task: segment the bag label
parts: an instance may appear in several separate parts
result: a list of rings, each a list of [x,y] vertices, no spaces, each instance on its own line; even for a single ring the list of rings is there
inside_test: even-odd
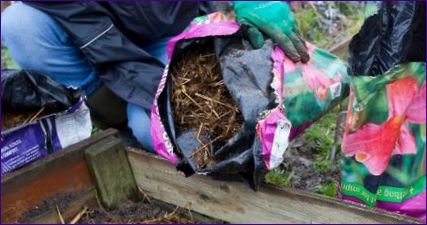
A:
[[[363,186],[359,184],[355,183],[346,182],[342,182],[342,193],[346,195],[355,197],[363,201],[367,205],[372,207],[376,205],[376,200],[383,201],[399,203],[416,195],[422,192],[426,187],[426,178],[427,177],[423,176],[416,181],[411,185],[403,187],[379,186],[376,194],[369,191]]]

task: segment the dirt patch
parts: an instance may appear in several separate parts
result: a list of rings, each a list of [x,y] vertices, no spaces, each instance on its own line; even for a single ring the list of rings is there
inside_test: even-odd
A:
[[[154,199],[144,194],[143,200],[136,202],[128,200],[118,205],[115,209],[109,210],[103,208],[100,204],[96,204],[95,199],[85,202],[85,206],[80,209],[75,215],[68,215],[72,218],[64,218],[65,222],[69,223],[88,224],[104,224],[108,223],[119,224],[185,224],[210,223],[208,224],[224,223],[222,221],[195,213],[190,210],[191,205],[180,207]],[[67,214],[75,202],[81,197],[83,192],[74,192],[70,193],[62,193],[57,195],[42,202],[22,215],[18,221],[20,223],[41,221],[45,221],[45,216],[49,213],[53,212],[58,213],[58,218]]]
[[[81,192],[74,192],[72,193],[63,193],[59,194],[52,198],[46,200],[32,209],[23,214],[19,220],[20,222],[29,221],[34,218],[52,209],[56,209],[57,206],[58,208],[61,212],[66,210],[71,202],[79,196],[81,195]]]
[[[89,208],[84,216],[83,216],[78,223],[83,224],[103,224],[107,223],[124,224],[154,224],[158,223],[165,224],[191,224],[198,223],[192,217],[191,212],[184,213],[176,208],[172,210],[165,209],[156,204],[142,201],[136,203],[129,201],[119,205],[116,209],[108,211],[101,207],[93,208]]]
[[[194,224],[199,222],[196,218],[200,215],[194,215],[195,219],[189,209],[181,208],[152,199],[137,202],[127,201],[121,204],[116,208],[112,210],[107,210],[102,207],[90,207],[85,210],[77,222],[80,224],[103,224],[107,223],[124,224]],[[44,213],[52,210],[56,210],[56,206],[60,212],[65,212],[71,204],[82,193],[63,193],[44,201],[34,208],[26,212],[19,220],[20,223],[27,221],[31,221]]]
[[[303,134],[295,140],[290,148],[286,152],[284,156],[284,161],[280,167],[283,172],[284,170],[286,180],[285,185],[287,186],[318,193],[332,197],[336,197],[339,185],[340,175],[339,156],[336,156],[334,160],[324,159],[323,153],[316,151],[312,141],[307,140]]]
[[[212,162],[211,155],[212,150],[217,146],[223,144],[231,137],[238,132],[243,122],[243,118],[237,106],[226,87],[222,78],[221,71],[218,60],[215,54],[212,43],[201,46],[191,48],[183,54],[183,57],[171,68],[173,85],[172,104],[176,126],[179,132],[196,130],[198,134],[194,138],[200,142],[202,146],[192,152],[198,168],[202,168]]]
[[[330,169],[324,170],[320,170],[316,165],[316,158],[315,154],[311,153],[307,149],[295,148],[291,148],[284,158],[283,166],[286,171],[290,171],[290,186],[300,189],[312,191],[317,191],[318,187],[323,184],[324,185],[333,182],[338,181],[340,176],[339,164],[338,160],[332,161],[329,163],[336,166],[330,166]]]

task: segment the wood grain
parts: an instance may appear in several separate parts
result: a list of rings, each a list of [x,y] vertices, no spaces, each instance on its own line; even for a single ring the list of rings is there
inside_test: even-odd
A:
[[[361,206],[335,199],[304,191],[287,188],[282,188],[266,185],[262,186],[259,191],[255,192],[246,185],[238,182],[226,182],[214,180],[206,176],[195,175],[188,178],[179,176],[174,166],[168,162],[153,155],[141,152],[129,151],[128,155],[137,184],[146,193],[152,197],[168,203],[177,205],[182,207],[190,205],[193,211],[232,223],[421,223],[411,218],[376,209]]]
[[[108,137],[89,147],[85,150],[85,154],[88,165],[94,181],[96,182],[96,186],[100,200],[105,208],[112,209],[118,206],[122,202],[128,199],[136,201],[139,200],[139,193],[137,185],[135,182],[127,156],[125,148],[120,139],[115,137]]]

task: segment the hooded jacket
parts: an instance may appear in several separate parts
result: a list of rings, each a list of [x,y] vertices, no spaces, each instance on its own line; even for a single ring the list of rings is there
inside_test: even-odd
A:
[[[98,75],[105,85],[117,95],[126,101],[142,106],[146,109],[150,109],[160,79],[165,66],[157,59],[144,50],[144,45],[162,37],[169,37],[180,33],[189,23],[195,17],[207,12],[205,4],[198,2],[90,2],[27,2],[25,3],[48,14],[61,24],[70,36],[73,42],[87,58],[94,67]]]

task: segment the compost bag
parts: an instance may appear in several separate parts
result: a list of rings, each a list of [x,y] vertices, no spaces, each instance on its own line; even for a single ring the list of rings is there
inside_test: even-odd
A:
[[[188,177],[194,173],[207,174],[219,179],[245,179],[256,189],[263,179],[266,172],[278,166],[283,160],[283,155],[288,146],[291,133],[297,135],[348,94],[348,82],[345,65],[334,56],[307,43],[311,59],[308,64],[294,63],[276,46],[268,39],[260,49],[253,49],[245,37],[246,28],[236,23],[233,17],[218,12],[209,15],[196,18],[184,32],[171,39],[168,45],[169,64],[166,68],[159,85],[151,113],[151,134],[155,151],[160,155],[175,164],[178,170]],[[206,112],[221,125],[220,129],[206,119],[208,124],[216,129],[206,129],[212,132],[203,132],[207,125],[197,121],[202,120],[199,114]],[[218,130],[222,131],[232,123],[231,129],[236,130],[223,141],[217,141],[219,135],[212,135]],[[190,53],[197,50],[203,52],[200,56],[185,60]],[[180,105],[191,107],[186,116],[181,116],[182,111],[189,110],[182,107],[177,110]],[[219,79],[209,78],[212,72],[218,70]],[[211,60],[214,54],[218,64],[205,62]],[[216,88],[221,98],[213,98]],[[229,123],[222,124],[222,118],[229,118]],[[201,51],[209,48],[213,49],[211,53]],[[203,71],[201,76],[193,71]],[[204,163],[200,163],[200,158],[204,159]],[[190,68],[184,71],[181,67]],[[200,69],[207,66],[208,70]],[[292,120],[287,119],[288,114]]]
[[[426,82],[425,47],[421,54],[415,48],[421,48],[425,46],[425,38],[419,38],[419,30],[425,28],[425,4],[411,3],[383,3],[377,14],[367,19],[360,33],[355,36],[350,45],[351,86],[349,103],[342,146],[343,156],[341,164],[342,168],[341,181],[341,198],[420,218],[425,220],[426,204],[426,152],[425,148],[426,138]]]
[[[2,70],[2,121],[3,125],[1,135],[1,156],[2,174],[9,172],[66,147],[89,137],[91,134],[92,127],[89,110],[85,104],[85,97],[82,90],[78,89],[68,88],[54,81],[45,75],[29,70]],[[18,117],[18,123],[13,125],[5,129],[5,125],[17,119]],[[22,114],[25,120],[21,121]]]

